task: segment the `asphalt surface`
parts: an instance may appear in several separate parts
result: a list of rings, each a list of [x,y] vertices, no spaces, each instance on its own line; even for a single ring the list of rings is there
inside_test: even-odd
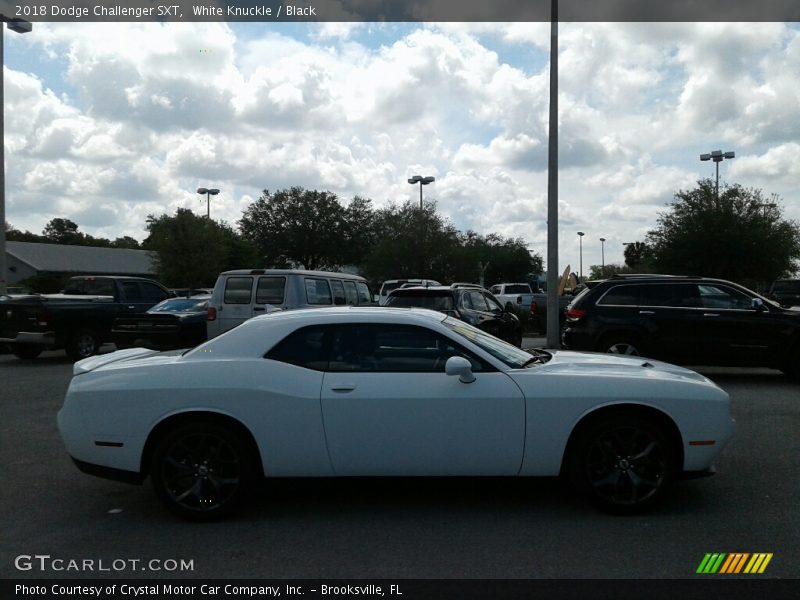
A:
[[[720,456],[716,477],[678,483],[664,503],[648,514],[630,517],[612,517],[588,507],[555,479],[453,479],[279,480],[267,482],[244,512],[222,523],[194,524],[175,519],[160,507],[149,485],[133,486],[82,475],[69,460],[57,434],[55,418],[71,375],[72,365],[61,352],[47,352],[35,361],[21,361],[10,355],[0,355],[0,462],[3,466],[3,484],[0,493],[0,578],[82,577],[329,578],[692,578],[706,552],[769,552],[775,554],[763,577],[800,577],[800,386],[774,371],[763,369],[700,369],[730,393],[738,432]],[[47,555],[65,560],[94,561],[93,568],[65,571],[35,564],[28,570],[17,556]],[[154,570],[145,565],[150,561],[192,561],[191,571]],[[123,569],[99,572],[100,561],[107,567],[125,561]],[[525,346],[543,346],[540,338],[526,341]]]

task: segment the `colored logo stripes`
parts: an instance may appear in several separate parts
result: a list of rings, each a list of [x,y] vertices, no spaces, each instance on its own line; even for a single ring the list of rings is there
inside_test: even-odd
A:
[[[773,557],[773,553],[707,553],[697,569],[695,573],[702,574],[737,574],[741,573],[750,574],[762,574]]]

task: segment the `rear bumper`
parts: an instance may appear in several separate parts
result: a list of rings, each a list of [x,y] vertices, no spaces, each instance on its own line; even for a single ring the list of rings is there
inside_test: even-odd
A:
[[[679,479],[683,480],[687,480],[703,478],[712,476],[716,474],[716,469],[713,465],[705,469],[700,470],[696,471],[685,471],[680,474]]]
[[[0,338],[0,343],[19,344],[23,344],[41,346],[54,346],[56,342],[55,333],[51,331],[47,332],[18,332],[15,337],[4,337]]]

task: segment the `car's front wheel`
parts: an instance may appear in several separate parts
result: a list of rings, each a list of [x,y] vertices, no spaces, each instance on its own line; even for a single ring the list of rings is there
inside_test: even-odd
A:
[[[577,490],[588,497],[601,508],[616,513],[628,514],[641,511],[661,498],[674,479],[678,468],[678,453],[674,443],[661,425],[652,419],[643,416],[620,413],[613,413],[596,420],[580,431],[570,449],[567,466],[568,474]]]
[[[254,477],[254,460],[250,449],[244,441],[242,434],[226,424],[212,421],[200,421],[179,426],[163,437],[153,453],[150,473],[156,494],[163,504],[171,511],[181,517],[198,521],[206,521],[216,519],[228,514],[241,504],[251,488]]]
[[[12,351],[16,357],[27,360],[31,360],[37,358],[43,350],[41,347],[27,344],[15,344]]]

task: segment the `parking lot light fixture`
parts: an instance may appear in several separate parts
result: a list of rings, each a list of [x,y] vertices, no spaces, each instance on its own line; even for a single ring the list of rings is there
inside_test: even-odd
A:
[[[415,185],[415,184],[419,183],[420,187],[420,211],[423,207],[423,191],[422,189],[424,185],[427,185],[435,181],[435,177],[431,176],[427,176],[423,177],[419,175],[415,175],[407,180],[409,184]]]
[[[216,195],[220,193],[220,189],[210,188],[211,189],[202,187],[197,189],[197,193],[201,195],[205,194],[207,197],[207,217],[210,221],[210,195]]]
[[[606,240],[606,238],[602,237],[598,239],[601,241],[601,273],[603,277],[605,276],[604,271],[605,266],[604,253],[604,244]]]
[[[719,195],[719,163],[726,159],[731,159],[735,158],[735,152],[731,151],[727,151],[715,150],[710,153],[700,154],[700,161],[706,161],[713,160],[715,164],[716,175],[715,194],[718,199]]]
[[[582,282],[583,278],[582,273],[582,239],[585,233],[581,231],[578,231],[577,234],[579,237],[579,277]]]
[[[7,288],[7,281],[8,271],[6,251],[5,202],[5,166],[4,143],[0,142],[0,295],[5,295]],[[3,73],[4,59],[3,48],[4,44],[2,22],[6,22],[9,29],[19,34],[30,32],[33,26],[30,22],[20,19],[11,19],[5,14],[0,13],[0,105],[4,106],[4,93],[2,71]],[[0,140],[4,139],[4,112],[0,108]],[[5,3],[0,8],[5,9]]]

